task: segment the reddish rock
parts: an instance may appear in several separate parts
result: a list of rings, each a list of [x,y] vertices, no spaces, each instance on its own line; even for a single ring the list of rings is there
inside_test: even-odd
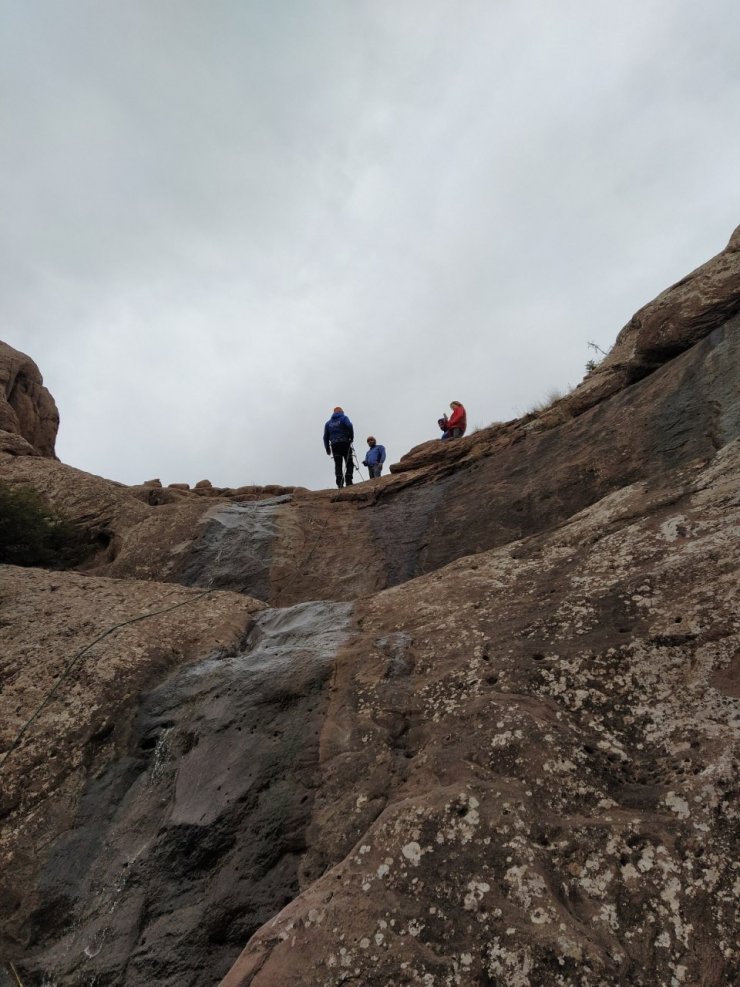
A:
[[[0,459],[0,481],[35,485],[79,523],[107,531],[110,542],[91,564],[98,576],[1,568],[0,744],[7,748],[71,659],[88,648],[8,763],[2,794],[0,945],[26,983],[193,987],[303,987],[518,984],[524,987],[722,986],[740,981],[735,917],[740,699],[737,573],[740,569],[740,320],[732,271],[739,255],[736,233],[727,251],[638,313],[604,371],[590,375],[605,385],[518,421],[498,423],[457,441],[417,446],[381,481],[337,493],[273,487],[187,490],[122,487],[36,456]]]
[[[5,432],[22,437],[30,446],[34,454],[55,459],[55,444],[59,423],[59,415],[54,400],[49,392],[43,385],[43,379],[37,366],[30,358],[0,341],[0,437]],[[0,438],[0,449],[13,455],[28,455],[23,444]]]
[[[679,354],[734,318],[740,311],[740,226],[734,232],[725,250],[679,281],[637,312],[619,334],[611,352],[574,391],[559,403],[567,418],[579,414],[621,389],[651,373],[667,360]]]

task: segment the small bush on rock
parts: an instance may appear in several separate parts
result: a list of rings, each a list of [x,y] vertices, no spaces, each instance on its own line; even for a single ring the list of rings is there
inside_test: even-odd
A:
[[[81,562],[90,552],[92,547],[86,535],[54,511],[37,491],[30,487],[22,486],[13,487],[0,484],[0,563],[22,566],[41,566],[49,568],[69,568]]]

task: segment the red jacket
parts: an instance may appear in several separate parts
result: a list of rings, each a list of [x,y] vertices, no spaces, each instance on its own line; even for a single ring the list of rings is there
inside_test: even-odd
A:
[[[453,408],[452,413],[447,422],[447,430],[452,430],[457,428],[462,429],[462,433],[464,434],[466,429],[466,413],[465,409],[461,404]]]

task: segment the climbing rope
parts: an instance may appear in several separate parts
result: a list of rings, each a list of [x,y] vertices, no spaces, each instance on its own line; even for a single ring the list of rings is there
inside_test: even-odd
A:
[[[211,588],[198,595],[162,609],[141,614],[118,623],[109,628],[73,656],[66,664],[61,674],[41,703],[20,729],[0,763],[1,774],[11,755],[20,745],[21,741],[31,726],[41,713],[51,701],[61,685],[69,676],[82,657],[98,643],[115,631],[125,626],[159,615],[170,612],[181,607],[194,603],[213,592]]]
[[[18,985],[18,987],[24,987],[24,986],[12,961],[9,961],[9,966]]]
[[[365,479],[362,473],[360,466],[359,460],[353,445],[351,445],[350,450],[351,454],[354,464],[355,468],[360,476],[361,480]]]

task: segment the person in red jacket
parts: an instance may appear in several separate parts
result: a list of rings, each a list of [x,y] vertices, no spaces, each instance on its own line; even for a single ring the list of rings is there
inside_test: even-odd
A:
[[[467,424],[465,407],[458,401],[451,401],[450,406],[452,412],[451,416],[444,415],[439,421],[439,425],[443,430],[442,440],[461,437],[465,434]]]

